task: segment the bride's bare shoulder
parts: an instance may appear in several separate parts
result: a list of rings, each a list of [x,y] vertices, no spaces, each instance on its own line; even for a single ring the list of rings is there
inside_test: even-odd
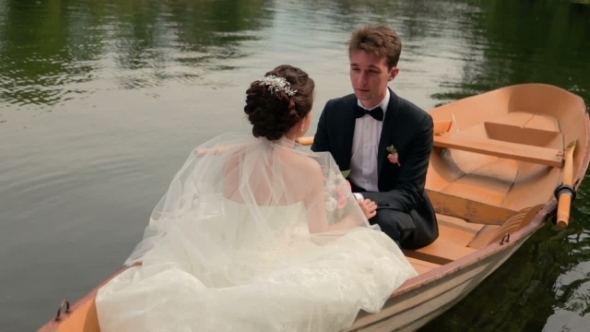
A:
[[[301,171],[312,176],[321,176],[321,168],[320,164],[317,160],[310,156],[303,154],[293,154],[292,158],[289,162],[296,168]]]

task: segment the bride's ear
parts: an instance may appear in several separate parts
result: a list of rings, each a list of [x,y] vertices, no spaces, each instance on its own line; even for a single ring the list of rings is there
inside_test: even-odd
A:
[[[311,123],[312,118],[311,113],[312,112],[308,112],[308,113],[304,118],[300,120],[298,124],[301,135],[303,135],[309,130]]]
[[[305,118],[300,121],[299,120],[297,127],[298,125],[298,128],[299,132],[303,132],[305,131],[306,123],[305,125],[306,118]]]
[[[295,128],[298,134],[299,134],[303,131],[305,124],[305,118],[304,118],[300,120],[294,125],[294,130]]]

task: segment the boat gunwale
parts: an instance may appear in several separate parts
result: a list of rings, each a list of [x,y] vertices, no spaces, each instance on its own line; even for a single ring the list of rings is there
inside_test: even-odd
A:
[[[410,298],[417,293],[418,295],[424,288],[428,291],[434,290],[450,281],[482,266],[494,261],[506,250],[515,250],[511,247],[519,247],[528,239],[527,235],[512,242],[511,246],[505,246],[503,250],[496,251],[492,254],[476,260],[471,261],[460,268],[453,271],[433,280],[423,284],[419,287],[414,288],[410,291],[388,298],[386,305],[379,312],[367,314],[357,318],[352,326],[346,329],[346,331],[353,331],[375,325],[382,321],[387,320],[391,317],[399,315],[412,311],[416,307],[422,305],[430,300],[437,298],[448,291],[461,286],[461,284],[446,289],[439,294],[429,297],[424,300],[393,314],[383,316],[382,312],[390,307],[395,305]],[[481,272],[474,275],[470,280],[481,275]],[[469,291],[461,297],[469,296]],[[488,273],[488,275],[494,272],[496,268]],[[357,323],[362,320],[361,324]],[[505,258],[510,258],[510,255]],[[429,290],[427,287],[431,287]]]
[[[556,201],[553,200],[540,210],[529,225],[511,235],[511,240],[503,244],[495,243],[489,245],[479,250],[454,261],[417,276],[408,280],[397,289],[392,294],[387,300],[388,301],[420,288],[426,285],[437,281],[462,270],[466,267],[473,265],[489,257],[494,256],[501,252],[510,248],[518,243],[520,239],[531,235],[543,225],[545,217],[551,213],[557,206]],[[52,320],[39,329],[38,332],[55,332],[59,331],[59,325],[65,320],[77,309],[94,300],[99,289],[111,280],[129,268],[128,266],[122,266],[72,305],[68,313],[61,313],[61,320]]]
[[[522,246],[521,239],[524,242],[546,223],[547,218],[555,212],[559,201],[554,197],[549,201],[538,211],[533,219],[528,225],[513,233],[510,233],[509,241],[502,244],[498,242],[490,244],[485,247],[451,262],[429,271],[406,281],[401,287],[394,291],[387,301],[400,297],[407,293],[414,291],[426,285],[448,277],[453,274],[462,270],[467,267],[474,265],[483,260],[496,255],[518,244]],[[573,186],[576,192],[580,186],[588,168],[590,161],[590,119],[590,115],[582,98],[578,96],[581,100],[585,115],[586,128],[589,130],[586,136],[586,150],[584,156],[574,180]],[[372,321],[368,318],[379,313],[373,313],[360,318],[369,320],[364,324],[353,327],[356,329],[372,325],[384,319],[382,318]]]
[[[544,225],[545,217],[550,215],[556,210],[558,201],[554,196],[552,199],[545,203],[544,207],[538,212],[529,224],[516,232],[510,234],[510,241],[504,244],[494,243],[490,244],[485,247],[451,262],[408,280],[399,288],[395,291],[389,299],[393,298],[404,293],[412,290],[417,287],[421,287],[425,281],[433,281],[443,277],[458,267],[466,266],[511,247],[522,238],[531,235]],[[586,133],[586,150],[584,156],[577,173],[574,178],[574,189],[577,192],[587,171],[590,161],[590,115],[587,107],[583,99],[579,96],[575,95],[580,101],[585,114],[585,125],[588,131]],[[514,86],[535,84],[551,86],[551,85],[540,83],[529,83],[527,84],[519,84]],[[563,89],[566,93],[572,93]]]
[[[558,203],[556,198],[552,198],[550,201],[546,202],[543,208],[539,211],[528,225],[510,235],[510,241],[503,244],[497,243],[493,243],[483,248],[454,261],[417,276],[408,280],[395,290],[387,300],[389,301],[406,293],[438,280],[449,276],[449,275],[461,270],[461,268],[472,265],[488,257],[493,256],[501,252],[510,248],[519,242],[521,238],[530,236],[543,226],[547,217],[555,211]],[[87,304],[88,301],[93,301],[99,289],[115,277],[130,267],[122,266],[117,270],[70,306],[69,312],[61,313],[60,320],[52,319],[39,328],[37,332],[55,332],[59,331],[59,325],[65,321],[79,308]],[[581,105],[585,114],[586,137],[586,150],[582,161],[575,176],[573,187],[577,193],[590,163],[590,115],[588,112],[588,107],[580,96],[575,95],[580,99]],[[531,84],[544,84],[540,83],[528,83]]]

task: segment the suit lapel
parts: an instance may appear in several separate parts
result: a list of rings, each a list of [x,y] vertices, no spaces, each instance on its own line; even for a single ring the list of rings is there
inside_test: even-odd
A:
[[[399,97],[390,90],[390,98],[384,120],[383,119],[383,124],[379,143],[377,160],[378,164],[378,175],[380,178],[381,171],[387,155],[386,147],[390,145],[395,130],[394,129],[398,115]]]
[[[350,163],[352,155],[352,150],[353,140],[355,128],[356,119],[354,115],[354,106],[356,102],[356,97],[350,99],[353,101],[349,103],[343,111],[342,118],[342,124],[343,128],[342,133],[343,134],[341,143],[342,149],[342,155],[343,161],[346,161],[347,165],[343,165],[343,169],[350,169]]]

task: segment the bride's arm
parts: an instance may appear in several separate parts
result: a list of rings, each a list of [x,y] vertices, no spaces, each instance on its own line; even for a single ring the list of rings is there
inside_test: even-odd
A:
[[[360,210],[350,212],[337,222],[330,224],[328,217],[328,212],[325,201],[325,180],[318,164],[315,164],[309,174],[308,189],[308,193],[305,197],[305,205],[307,209],[309,233],[337,232],[347,230],[357,227],[365,223],[367,221]]]

